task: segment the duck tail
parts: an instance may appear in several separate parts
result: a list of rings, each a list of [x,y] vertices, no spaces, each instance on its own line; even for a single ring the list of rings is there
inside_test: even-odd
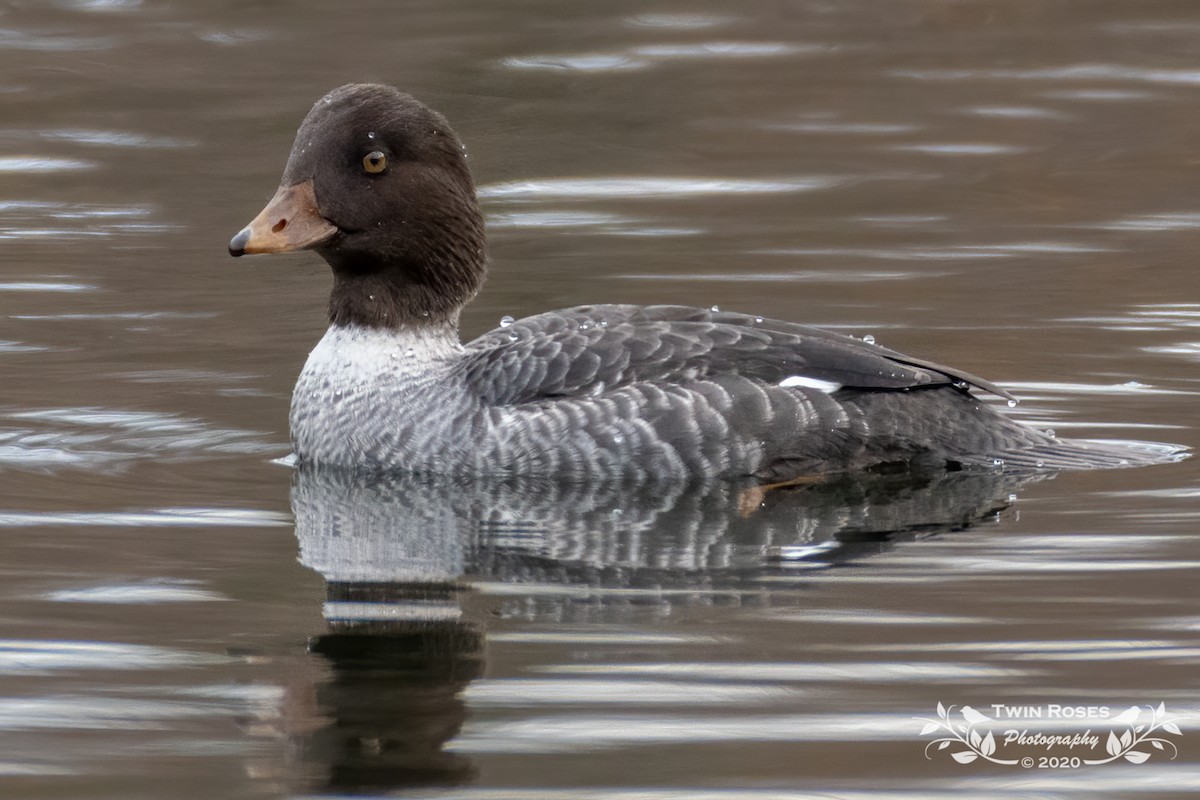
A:
[[[1043,441],[991,454],[986,457],[966,459],[962,463],[1017,471],[1041,471],[1111,469],[1135,467],[1178,462],[1191,457],[1191,448],[1171,444],[1130,440],[1101,440],[1046,437]]]

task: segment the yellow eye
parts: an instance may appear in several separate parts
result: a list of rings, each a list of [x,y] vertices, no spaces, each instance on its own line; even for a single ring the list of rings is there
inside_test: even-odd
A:
[[[380,151],[373,151],[364,156],[362,163],[364,169],[367,173],[376,174],[383,172],[387,166],[387,159],[385,154]]]

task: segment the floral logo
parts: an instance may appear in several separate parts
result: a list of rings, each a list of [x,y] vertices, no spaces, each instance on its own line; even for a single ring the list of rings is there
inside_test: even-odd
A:
[[[1103,764],[1122,758],[1136,764],[1143,763],[1150,758],[1151,753],[1133,748],[1148,745],[1163,752],[1169,746],[1172,760],[1179,754],[1175,743],[1152,734],[1159,730],[1176,735],[1183,735],[1176,720],[1166,720],[1165,703],[1161,703],[1156,707],[1147,706],[1151,714],[1151,721],[1147,724],[1136,724],[1142,714],[1142,707],[1132,706],[1112,720],[1115,725],[1123,725],[1127,728],[1118,736],[1115,730],[1110,731],[1106,743],[1109,758],[1085,762],[1089,764]]]
[[[926,759],[932,759],[940,751],[947,751],[957,763],[968,764],[980,759],[996,764],[1054,768],[1102,765],[1122,759],[1135,764],[1145,763],[1158,750],[1173,759],[1178,755],[1178,746],[1166,735],[1181,736],[1180,717],[1168,718],[1165,704],[1130,707],[1114,715],[1107,706],[1025,706],[991,705],[993,714],[989,716],[968,705],[948,707],[938,702],[936,718],[916,717],[925,724],[921,730],[921,736],[936,735],[925,747]],[[1099,749],[1103,737],[1104,753]]]
[[[959,710],[966,724],[953,722],[949,717],[956,707],[952,705],[947,709],[940,701],[937,706],[938,720],[916,718],[927,723],[922,729],[921,735],[928,735],[941,729],[948,734],[929,743],[925,749],[926,759],[933,759],[929,749],[937,744],[937,750],[943,750],[956,743],[963,745],[966,749],[951,753],[955,761],[964,764],[970,763],[981,757],[991,762],[999,764],[1014,765],[1018,763],[1017,759],[1008,760],[995,758],[996,743],[993,732],[989,729],[985,737],[979,733],[977,726],[981,724],[991,724],[992,720],[969,706],[964,706]]]

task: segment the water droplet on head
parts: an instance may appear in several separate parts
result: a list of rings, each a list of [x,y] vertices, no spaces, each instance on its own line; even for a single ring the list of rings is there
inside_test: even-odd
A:
[[[1041,459],[1038,459],[1035,463],[1036,467],[1041,468],[1045,466],[1045,461]]]
[[[1013,398],[1007,399],[1007,407],[1013,408],[1017,406],[1019,401]]]
[[[369,300],[374,301],[375,299],[375,295],[371,294],[368,295],[369,299]]]
[[[992,465],[996,467],[1002,467],[1004,464],[1004,460],[996,458],[992,460]]]
[[[1054,429],[1048,428],[1044,431],[1046,436],[1052,438],[1056,438],[1056,433]]]
[[[429,311],[423,311],[422,310],[421,315],[423,318],[427,318],[431,315]]]
[[[968,385],[967,382],[960,380],[956,380],[952,382],[953,387],[961,391],[964,391],[968,389]]]
[[[712,305],[710,311],[714,313],[719,313],[720,309],[718,305]]]
[[[871,334],[867,334],[862,337],[864,342],[871,345],[875,344],[875,337]]]
[[[367,137],[370,139],[375,139],[376,137],[376,133],[372,131],[373,132],[368,132]]]
[[[516,341],[520,338],[519,337],[515,332],[513,333],[509,333],[508,337],[510,341]]]
[[[591,327],[590,323],[589,323],[585,321],[585,322],[580,323],[579,328],[581,330],[587,330]]]
[[[506,315],[502,316],[499,322],[500,327],[506,328],[513,324],[515,320],[512,316]]]
[[[761,324],[764,320],[765,319],[761,316],[756,316],[753,321],[757,324]]]
[[[624,436],[619,433],[614,433],[612,437],[613,443],[620,444],[624,442]]]
[[[599,324],[600,327],[607,327],[609,323],[608,322],[607,320],[600,320],[598,324]]]

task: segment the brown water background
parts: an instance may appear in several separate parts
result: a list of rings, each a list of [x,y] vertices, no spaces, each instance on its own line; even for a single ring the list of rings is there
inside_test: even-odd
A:
[[[348,80],[392,82],[446,113],[467,144],[491,229],[492,279],[463,319],[469,337],[501,318],[594,301],[710,305],[827,326],[996,379],[1023,398],[1019,416],[1071,436],[1153,439],[1197,446],[1200,211],[1200,5],[1189,2],[939,0],[750,2],[258,3],[62,0],[0,6],[0,796],[28,798],[291,797],[381,794],[476,798],[1101,798],[1194,797],[1200,787],[1200,555],[1198,463],[1062,476],[1015,489],[1012,503],[958,533],[940,529],[867,545],[840,567],[734,569],[742,556],[818,556],[799,531],[794,552],[745,521],[728,558],[700,512],[679,529],[650,526],[610,553],[586,535],[531,540],[523,529],[484,537],[484,550],[428,557],[470,574],[422,628],[338,625],[363,588],[339,595],[336,564],[410,564],[407,553],[314,551],[294,530],[285,414],[294,377],[323,328],[328,269],[312,254],[233,262],[224,246],[274,191],[298,120],[323,92]],[[1156,750],[1146,763],[1049,770],[925,758],[920,723],[938,704],[1164,705],[1184,720],[1175,760]],[[422,548],[456,527],[403,528]],[[464,500],[433,493],[424,522]]]

